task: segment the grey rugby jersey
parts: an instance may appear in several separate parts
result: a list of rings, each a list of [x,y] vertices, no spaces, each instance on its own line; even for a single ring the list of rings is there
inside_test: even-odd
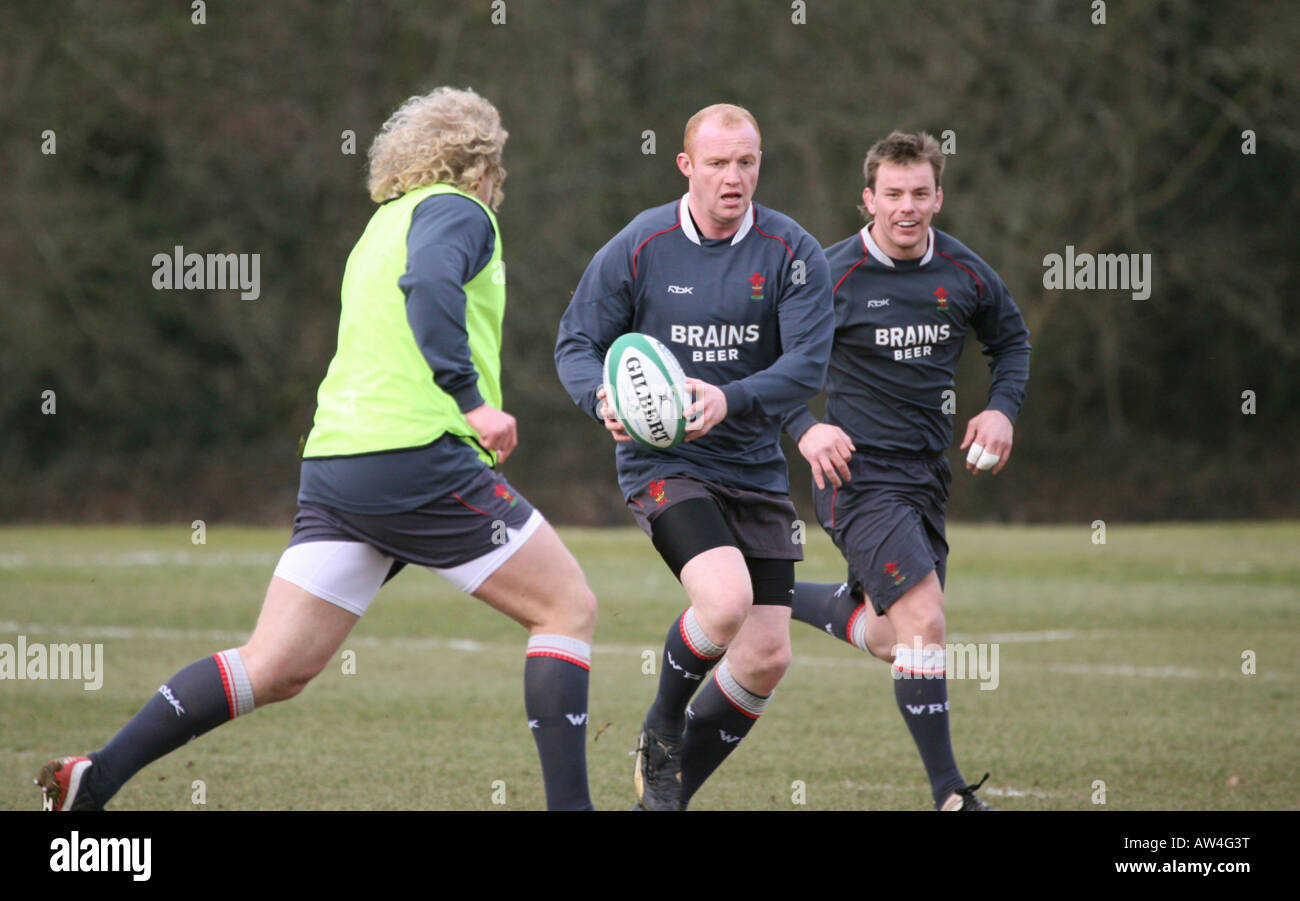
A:
[[[1014,423],[1022,404],[1029,367],[1028,329],[1004,282],[982,259],[950,235],[931,228],[927,253],[917,260],[895,260],[885,255],[872,239],[868,227],[826,249],[834,283],[835,337],[827,378],[827,422],[845,430],[857,448],[899,453],[939,454],[952,442],[952,416],[943,412],[946,391],[954,388],[954,374],[968,330],[973,329],[990,359],[991,382],[986,408],[1000,410]],[[786,416],[786,429],[796,441],[818,421],[804,405]]]
[[[685,198],[642,212],[596,254],[583,276],[560,323],[555,353],[559,377],[577,405],[598,421],[596,392],[603,383],[603,355],[618,336],[636,330],[661,340],[673,353],[687,375],[721,387],[727,400],[728,416],[704,437],[665,451],[652,450],[631,442],[616,445],[619,484],[627,498],[653,477],[679,473],[753,490],[787,493],[789,472],[778,443],[782,415],[817,393],[824,378],[834,328],[828,265],[819,244],[791,218],[753,203],[734,237],[715,240],[700,237]]]

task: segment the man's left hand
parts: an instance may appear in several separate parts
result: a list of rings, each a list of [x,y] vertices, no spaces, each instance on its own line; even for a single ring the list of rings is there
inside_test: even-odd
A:
[[[687,434],[685,440],[689,442],[704,436],[716,425],[725,419],[727,412],[727,403],[725,395],[719,387],[695,378],[687,377],[685,386],[693,392],[694,401],[686,410],[684,414],[688,421],[686,428]]]
[[[1013,425],[1007,416],[998,410],[986,409],[968,422],[961,449],[978,446],[982,451],[977,454],[973,449],[966,461],[966,470],[975,475],[984,470],[977,467],[978,460],[983,455],[987,461],[989,454],[997,458],[991,470],[991,474],[996,474],[1004,468],[1009,458],[1013,442]]]

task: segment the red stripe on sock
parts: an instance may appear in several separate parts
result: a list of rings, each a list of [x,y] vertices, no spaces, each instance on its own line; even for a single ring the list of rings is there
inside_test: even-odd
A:
[[[865,603],[858,606],[850,617],[846,626],[846,630],[845,641],[856,647],[853,641],[853,637],[854,622],[865,612]]]
[[[903,667],[894,663],[894,668],[899,671],[911,674],[934,675],[946,675],[946,667],[937,670],[917,669],[912,669]]]
[[[699,659],[704,661],[715,660],[722,655],[723,652],[710,656],[703,653],[694,646],[689,637],[684,622],[686,613],[684,612],[679,618],[678,622],[679,626],[679,631],[684,642],[693,655]]]
[[[573,656],[565,652],[559,650],[547,648],[536,648],[527,651],[526,657],[549,657],[564,660],[580,667],[585,670],[590,671],[590,667],[589,662]]]
[[[719,681],[716,672],[713,675],[714,681],[723,697],[740,713],[750,719],[755,720],[760,716],[747,710],[746,710],[730,697]]]
[[[220,653],[216,653],[212,655],[217,664],[228,703],[229,718],[233,720],[237,715],[237,704],[230,675],[225,662]]]

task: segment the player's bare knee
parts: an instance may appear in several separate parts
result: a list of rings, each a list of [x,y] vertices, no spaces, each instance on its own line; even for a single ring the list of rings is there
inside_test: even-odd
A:
[[[901,644],[911,647],[919,644],[923,646],[941,644],[945,641],[945,619],[942,605],[938,603],[915,603],[902,607],[890,608],[890,618],[895,637],[891,647]]]
[[[565,626],[562,634],[584,639],[589,641],[594,631],[598,613],[597,599],[585,582],[570,595],[562,606]]]
[[[301,693],[309,683],[324,667],[315,667],[313,668],[288,670],[280,675],[271,685],[272,700],[279,701],[291,699]]]
[[[728,652],[732,672],[747,689],[764,694],[774,687],[788,669],[792,658],[792,652],[788,634],[776,633],[760,637],[751,632]]]
[[[943,644],[945,640],[945,630],[946,626],[943,611],[941,607],[926,610],[925,615],[919,622],[919,631],[924,644]]]
[[[893,635],[891,635],[877,639],[868,638],[867,645],[868,653],[877,658],[887,662],[892,663],[894,659],[894,644]]]
[[[751,605],[748,597],[733,596],[724,598],[695,603],[697,621],[711,640],[719,644],[729,643],[736,635],[744,624]]]
[[[253,690],[255,705],[260,706],[290,699],[298,695],[324,668],[328,661],[276,660],[264,660],[255,653],[251,655],[244,653],[245,661]]]
[[[775,688],[788,669],[791,658],[789,647],[783,649],[776,647],[764,648],[752,647],[746,649],[728,664],[732,674],[741,685],[749,691],[762,695],[770,694]]]
[[[255,702],[259,705],[289,700],[301,693],[310,680],[293,680],[283,679],[271,684],[262,696],[255,695]]]
[[[597,616],[597,600],[580,574],[576,581],[552,586],[542,601],[535,618],[529,617],[520,621],[531,631],[550,634],[561,634],[589,641],[594,629]]]
[[[778,647],[765,650],[757,665],[757,673],[762,681],[762,687],[753,690],[768,693],[784,675],[790,666],[792,655],[791,649],[788,644],[782,647]]]

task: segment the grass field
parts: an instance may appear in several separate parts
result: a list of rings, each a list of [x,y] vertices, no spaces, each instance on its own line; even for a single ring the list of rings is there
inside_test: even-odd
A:
[[[976,679],[949,681],[957,760],[970,780],[992,771],[982,795],[1004,809],[1297,809],[1300,794],[1300,523],[1108,527],[1106,545],[1093,545],[1089,527],[953,526],[947,599],[950,640],[998,645],[998,688],[984,691]],[[407,571],[384,589],[343,648],[355,653],[355,673],[345,675],[341,656],[298,698],[223,727],[143,770],[114,800],[116,809],[538,809],[544,806],[535,754],[522,711],[523,630],[425,572]],[[86,691],[81,681],[0,680],[0,810],[40,806],[31,777],[47,758],[97,748],[173,673],[200,656],[244,642],[288,530],[209,528],[204,545],[192,545],[189,527],[0,529],[0,643],[103,643],[103,687]],[[887,666],[810,627],[794,624],[794,662],[765,717],[695,800],[693,809],[923,810],[930,804],[923,769],[895,704]],[[631,747],[657,677],[643,673],[643,651],[659,654],[667,625],[684,606],[683,593],[640,532],[562,530],[602,604],[593,658],[588,755],[593,796],[598,808],[624,808],[631,803]],[[843,564],[819,531],[810,540],[799,579],[838,581]],[[198,779],[207,803],[193,803]]]

